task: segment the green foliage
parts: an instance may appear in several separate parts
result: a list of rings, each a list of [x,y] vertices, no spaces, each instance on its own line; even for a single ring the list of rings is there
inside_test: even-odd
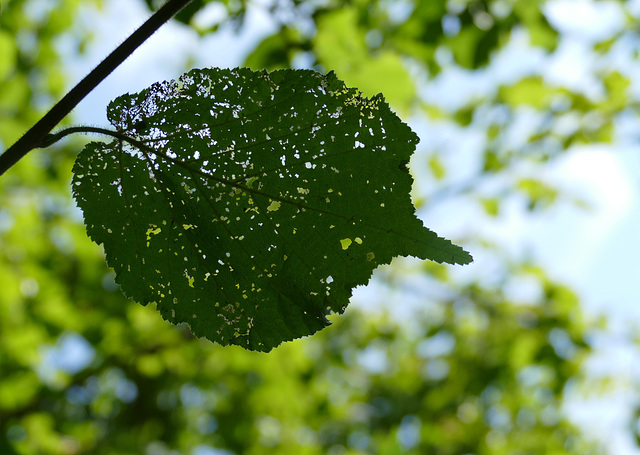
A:
[[[518,183],[518,189],[522,191],[526,196],[528,200],[527,203],[530,210],[552,205],[557,197],[557,190],[535,179],[523,178]]]
[[[126,95],[109,104],[108,117],[119,133],[133,140],[115,140],[109,144],[91,143],[80,154],[74,168],[74,192],[92,240],[104,245],[108,262],[116,271],[116,279],[127,295],[143,303],[155,302],[167,321],[188,323],[194,333],[222,344],[236,344],[250,349],[268,351],[285,341],[314,333],[328,324],[325,317],[330,312],[344,312],[354,287],[368,282],[373,269],[399,255],[411,255],[440,262],[467,264],[471,259],[467,253],[426,229],[416,217],[409,196],[412,180],[406,165],[418,139],[413,132],[393,114],[381,96],[363,99],[355,89],[348,89],[331,72],[327,77],[311,71],[282,70],[271,73],[216,69],[191,71],[176,81],[157,84],[137,95]]]
[[[30,2],[26,0],[11,0],[0,3],[0,147],[5,148],[14,143],[26,129],[33,125],[43,113],[42,99],[38,96],[58,98],[63,94],[64,84],[63,70],[60,65],[53,37],[58,36],[70,27],[80,0],[62,0],[44,16],[36,14],[25,14],[29,9]]]
[[[513,106],[528,105],[538,109],[548,109],[558,91],[546,85],[541,77],[531,77],[521,80],[513,85],[505,87],[501,87],[499,98],[508,104]]]
[[[191,453],[201,444],[236,453],[324,454],[333,452],[376,453],[384,452],[449,454],[474,453],[485,455],[528,450],[546,453],[592,454],[581,442],[573,428],[561,419],[559,398],[568,381],[576,375],[582,355],[586,354],[585,333],[575,295],[535,270],[519,269],[520,273],[542,279],[541,299],[525,304],[512,305],[500,290],[474,283],[458,288],[460,292],[434,303],[425,297],[408,327],[383,314],[377,316],[351,308],[325,331],[295,343],[287,343],[265,355],[234,347],[224,348],[193,337],[185,327],[170,328],[153,308],[125,301],[114,287],[100,253],[84,236],[81,225],[70,225],[60,219],[40,225],[23,219],[11,233],[12,244],[22,235],[32,239],[30,252],[41,260],[33,265],[28,259],[11,262],[4,250],[0,256],[2,269],[10,273],[3,282],[0,327],[3,354],[0,399],[0,452],[27,454],[93,454],[165,452]],[[53,376],[33,369],[39,352],[56,347],[59,334],[79,333],[95,348],[95,356],[86,368],[75,372],[58,369]],[[72,235],[75,251],[62,253],[44,233],[63,224]],[[42,289],[35,293],[19,283],[33,272]],[[380,278],[392,286],[403,270],[390,268]],[[553,346],[554,336],[566,340]],[[444,266],[424,262],[429,269]],[[22,209],[39,216],[34,208]]]
[[[493,226],[514,215],[514,197],[531,218],[567,200],[563,190],[546,181],[547,166],[574,144],[615,138],[619,114],[632,115],[630,77],[623,69],[593,73],[604,89],[600,99],[543,78],[540,70],[508,80],[458,109],[434,104],[421,90],[451,68],[467,75],[480,74],[516,30],[527,33],[532,43],[551,56],[559,36],[546,20],[538,0],[476,2],[359,0],[314,2],[273,2],[272,14],[280,29],[257,45],[247,62],[255,69],[288,68],[302,54],[316,70],[339,68],[338,76],[350,84],[363,74],[344,50],[321,48],[332,34],[358,38],[356,61],[393,73],[404,69],[416,97],[386,98],[400,112],[408,108],[423,140],[410,165],[416,180],[412,195],[428,223],[434,206],[454,200],[470,201],[445,221],[463,219],[464,228],[457,232],[483,259],[462,271],[429,261],[398,261],[377,270],[363,306],[380,306],[406,315],[401,322],[352,307],[319,335],[279,346],[267,356],[235,347],[224,348],[195,338],[187,327],[165,324],[152,303],[144,307],[123,298],[98,246],[90,242],[69,194],[69,176],[80,140],[29,155],[0,180],[0,454],[189,454],[208,447],[235,453],[359,454],[363,453],[504,454],[531,453],[582,454],[603,453],[600,447],[570,425],[562,411],[564,391],[581,386],[580,366],[587,355],[593,326],[582,319],[577,296],[475,228],[490,218]],[[63,71],[52,39],[72,23],[78,0],[60,0],[49,14],[27,15],[39,2],[12,0],[1,2],[0,27],[10,59],[17,62],[0,81],[0,148],[9,144],[41,115],[47,100],[59,98]],[[93,351],[90,361],[77,371],[60,367],[47,371],[49,355],[70,336],[86,341]],[[616,59],[625,58],[617,37],[634,35],[630,28],[593,47],[599,54],[615,48]],[[227,24],[243,27],[245,1],[229,1]],[[444,143],[435,141],[420,127],[422,114],[433,120],[431,127],[451,131]],[[457,138],[470,130],[481,139],[473,146]],[[514,141],[513,125],[522,125],[523,116],[529,128]],[[366,96],[387,90],[369,79]],[[23,39],[26,33],[39,39],[37,53]],[[456,180],[458,167],[473,172],[467,180]],[[178,18],[188,24],[198,12],[187,10]],[[461,27],[444,33],[443,19]],[[523,279],[527,293],[511,293]],[[402,14],[389,12],[398,5],[411,6]],[[392,55],[391,59],[368,62],[380,55]],[[313,27],[299,26],[300,17]],[[412,303],[421,310],[407,312]]]
[[[557,34],[540,11],[541,1],[518,0],[506,3],[502,1],[448,2],[444,0],[397,2],[385,0],[357,1],[330,0],[315,8],[303,0],[294,0],[294,15],[304,16],[306,11],[313,9],[311,16],[318,27],[316,35],[299,32],[296,39],[283,40],[288,55],[293,56],[298,51],[314,51],[318,64],[330,69],[329,61],[347,66],[352,57],[358,72],[368,65],[382,66],[390,63],[389,69],[399,72],[398,64],[406,56],[425,65],[435,74],[442,70],[442,64],[435,55],[438,48],[446,48],[451,51],[457,64],[467,69],[477,69],[487,65],[492,54],[507,42],[513,30],[520,25],[525,25],[530,34],[532,44],[550,50],[556,47]],[[318,42],[324,39],[343,43],[333,49],[338,55],[333,55]],[[282,35],[287,34],[287,30],[299,28],[296,22],[285,25],[277,34]],[[340,58],[339,54],[355,47],[357,52],[348,59]],[[332,28],[333,38],[327,35],[334,20],[342,24]],[[401,75],[403,83],[398,82],[397,90],[403,89],[406,75]],[[279,7],[291,15],[291,8],[288,4]],[[362,58],[363,51],[369,54],[369,62],[364,62]],[[364,36],[368,38],[366,48],[361,47]],[[275,14],[281,12],[274,6]],[[274,62],[278,65],[282,66],[282,61]],[[281,53],[272,53],[279,57]]]
[[[189,24],[197,14],[201,10],[211,3],[222,3],[227,9],[228,14],[227,23],[231,23],[237,26],[243,22],[246,9],[246,0],[191,0],[175,17],[176,20],[186,24]],[[162,6],[163,2],[159,0],[144,0],[147,6],[150,10],[154,11],[158,9]],[[205,30],[197,29],[198,32],[204,34],[214,32],[218,29],[218,23],[213,26]]]
[[[313,44],[318,57],[324,67],[340,74],[346,75],[345,82],[349,85],[357,86],[366,96],[372,96],[381,92],[392,106],[404,113],[408,110],[415,99],[415,87],[399,55],[389,50],[381,49],[372,56],[367,48],[365,31],[358,27],[353,25],[357,23],[357,10],[353,8],[343,8],[324,15],[318,20],[318,29]],[[372,73],[377,76],[371,78]]]

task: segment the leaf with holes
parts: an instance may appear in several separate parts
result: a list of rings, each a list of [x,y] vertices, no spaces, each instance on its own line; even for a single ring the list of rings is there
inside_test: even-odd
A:
[[[355,286],[367,283],[374,269],[398,256],[411,255],[440,262],[464,264],[472,260],[466,252],[425,228],[416,216],[409,194],[413,182],[406,165],[419,139],[392,111],[381,95],[368,99],[339,81],[332,72],[326,76],[312,71],[284,70],[270,73],[241,70],[204,69],[191,71],[176,81],[157,83],[138,94],[121,96],[109,105],[108,116],[121,138],[108,143],[90,142],[80,154],[74,167],[73,193],[83,212],[89,236],[104,246],[107,260],[125,294],[144,304],[155,302],[164,318],[175,323],[187,322],[194,333],[224,345],[232,344],[266,352],[284,341],[314,333],[327,325],[326,314],[344,311]]]

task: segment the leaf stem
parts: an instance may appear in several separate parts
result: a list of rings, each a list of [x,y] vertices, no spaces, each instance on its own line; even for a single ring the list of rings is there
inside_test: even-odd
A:
[[[67,116],[76,106],[87,95],[159,28],[192,0],[168,0],[165,4],[108,56],[57,103],[29,130],[0,156],[0,176],[16,163],[29,152],[35,148],[51,145],[55,141],[49,142],[54,135],[50,135],[51,130]],[[87,131],[85,126],[83,131]]]
[[[143,143],[132,138],[118,131],[98,127],[86,126],[79,126],[69,127],[52,134],[48,134],[36,148],[45,148],[50,146],[67,136],[71,134],[80,133],[93,133],[105,135],[113,137],[122,141],[128,142],[137,146],[144,145]]]

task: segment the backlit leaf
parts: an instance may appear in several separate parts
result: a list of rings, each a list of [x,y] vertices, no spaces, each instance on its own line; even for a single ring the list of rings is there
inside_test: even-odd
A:
[[[73,193],[84,214],[89,236],[105,248],[107,260],[125,294],[142,303],[156,302],[164,318],[175,323],[187,322],[194,333],[224,345],[235,344],[250,349],[268,351],[280,342],[311,334],[328,325],[325,314],[344,311],[354,287],[368,282],[373,269],[397,256],[411,255],[436,261],[463,264],[471,261],[469,254],[425,228],[417,217],[409,196],[412,180],[406,165],[419,139],[389,108],[381,95],[368,99],[339,81],[332,72],[326,76],[310,71],[283,70],[270,73],[241,69],[229,70],[205,69],[188,72],[177,81],[158,83],[138,94],[121,96],[108,106],[108,119],[124,137],[108,143],[92,142],[79,154],[74,169]]]

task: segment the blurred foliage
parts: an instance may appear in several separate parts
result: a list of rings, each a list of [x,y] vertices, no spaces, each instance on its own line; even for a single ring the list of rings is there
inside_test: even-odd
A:
[[[576,295],[525,259],[508,257],[494,241],[475,229],[484,218],[499,222],[505,204],[515,199],[530,217],[574,197],[543,178],[545,168],[575,144],[615,139],[619,117],[630,114],[630,74],[598,64],[593,75],[601,90],[599,96],[549,79],[539,67],[511,77],[491,79],[490,88],[475,91],[460,103],[435,101],[442,82],[451,79],[469,85],[488,72],[517,34],[525,33],[529,46],[548,58],[556,54],[562,36],[550,24],[541,1],[294,0],[266,4],[279,31],[257,44],[245,63],[253,69],[303,67],[334,71],[350,85],[360,86],[367,95],[382,92],[401,115],[459,137],[463,131],[478,132],[470,172],[459,178],[456,171],[469,156],[422,135],[422,149],[411,165],[416,177],[415,204],[422,210],[463,200],[467,227],[457,239],[477,253],[481,266],[461,273],[439,265],[406,260],[380,270],[372,282],[371,300],[387,310],[360,312],[354,305],[328,329],[311,338],[286,344],[267,355],[220,347],[195,339],[186,328],[169,326],[150,308],[125,300],[114,285],[112,272],[104,265],[102,252],[87,239],[78,212],[71,203],[69,184],[76,143],[30,154],[0,180],[0,454],[159,454],[297,453],[301,454],[414,453],[453,454],[602,453],[567,422],[561,410],[564,391],[579,381],[582,363],[589,354],[588,336],[594,326],[583,320]],[[4,0],[0,6],[0,147],[12,143],[60,95],[66,78],[53,40],[71,26],[79,0],[59,0],[43,11],[41,1]],[[242,32],[249,2],[196,0],[177,18],[204,36],[227,24]],[[605,58],[620,43],[636,39],[631,25],[590,46],[594,55]],[[197,21],[199,10],[224,5],[227,19],[204,26]],[[401,306],[420,307],[401,320],[391,315]],[[156,1],[144,0],[153,9]]]
[[[81,1],[77,0],[62,0],[53,4],[39,4],[26,0],[10,0],[0,3],[0,73],[0,145],[6,148],[18,139],[22,133],[37,121],[49,104],[61,96],[66,85],[64,70],[59,64],[55,38],[67,31],[73,23],[73,15]],[[77,46],[82,48],[83,42],[78,41]],[[91,0],[99,5],[102,0]]]
[[[198,12],[202,11],[205,7],[213,5],[218,5],[222,4],[228,13],[225,23],[233,25],[238,28],[244,21],[248,0],[193,0],[183,8],[174,18],[183,23],[190,24]],[[148,8],[152,11],[159,9],[165,2],[161,0],[144,0]],[[194,28],[201,34],[216,32],[220,24],[217,23],[205,28]]]
[[[201,444],[239,453],[409,453],[457,454],[462,453],[589,453],[572,428],[561,418],[559,398],[568,380],[574,376],[587,349],[577,298],[566,287],[549,281],[534,267],[521,267],[520,273],[540,284],[539,300],[527,303],[512,304],[498,287],[484,288],[478,283],[448,289],[440,300],[424,296],[423,309],[407,327],[383,315],[362,314],[351,310],[320,335],[284,345],[267,355],[222,347],[194,338],[185,327],[170,327],[152,308],[125,301],[113,284],[113,275],[105,268],[100,251],[85,237],[82,226],[60,216],[46,217],[46,209],[39,205],[14,202],[10,213],[14,227],[3,231],[1,323],[0,452],[28,454],[106,453],[192,453]],[[64,342],[73,336],[75,348],[89,350],[84,364],[51,360],[52,352],[65,357]],[[446,267],[426,265],[428,275],[446,277]],[[392,267],[381,280],[397,286]]]

